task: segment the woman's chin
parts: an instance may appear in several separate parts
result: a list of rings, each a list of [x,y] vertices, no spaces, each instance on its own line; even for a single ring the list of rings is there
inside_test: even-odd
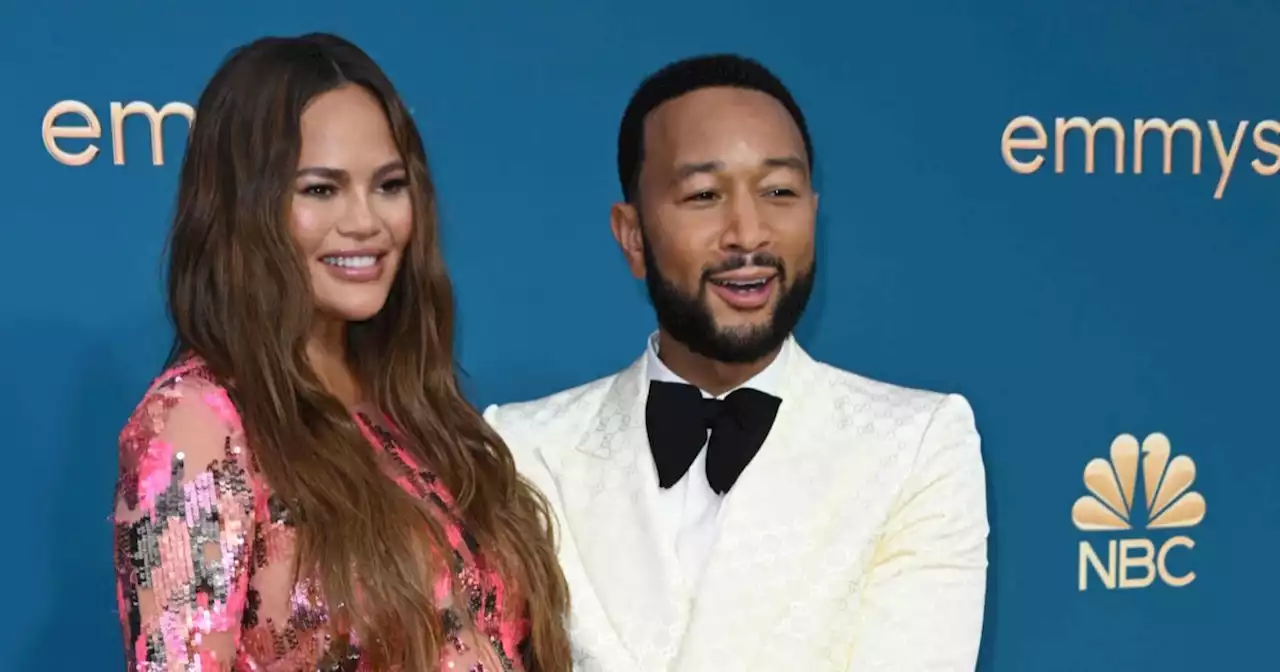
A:
[[[381,301],[357,301],[323,304],[318,307],[320,312],[330,318],[347,322],[363,322],[373,319],[383,308],[385,304],[385,296]]]

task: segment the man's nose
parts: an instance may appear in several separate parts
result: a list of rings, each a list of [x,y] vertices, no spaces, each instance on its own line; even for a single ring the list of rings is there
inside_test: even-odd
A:
[[[750,193],[744,193],[734,198],[727,209],[726,215],[727,219],[724,236],[722,242],[725,247],[744,252],[750,252],[767,247],[771,241],[771,232],[760,204]]]

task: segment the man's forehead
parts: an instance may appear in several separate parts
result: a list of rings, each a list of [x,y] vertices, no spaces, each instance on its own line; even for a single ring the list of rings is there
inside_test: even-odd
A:
[[[682,154],[691,151],[698,152],[700,147],[711,148],[734,142],[768,143],[772,154],[803,153],[803,139],[794,120],[784,106],[771,96],[759,91],[726,87],[714,87],[688,93],[664,103],[647,116],[645,134],[646,153],[663,152]],[[686,157],[692,161],[698,158]]]
[[[727,115],[735,117],[757,117],[796,126],[784,104],[768,94],[757,90],[723,86],[700,89],[683,94],[664,102],[649,113],[646,118],[646,126],[677,126],[703,123],[717,120]]]

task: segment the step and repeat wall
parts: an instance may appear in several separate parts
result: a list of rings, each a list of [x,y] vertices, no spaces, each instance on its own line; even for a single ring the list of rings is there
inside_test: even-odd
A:
[[[170,3],[98,3],[79,0],[0,8],[0,206],[0,287],[0,419],[6,435],[8,537],[0,650],[4,670],[117,670],[122,658],[109,549],[117,432],[164,359],[170,336],[161,301],[161,255],[192,106],[209,75],[232,47],[262,35],[332,30],[357,42],[385,67],[415,111],[442,192],[445,245],[461,306],[460,362],[476,404],[532,398],[609,373],[637,357],[654,322],[642,288],[627,272],[608,230],[608,206],[619,196],[614,169],[615,134],[626,99],[644,75],[671,60],[701,52],[736,51],[761,59],[789,84],[809,117],[819,157],[821,278],[799,338],[820,359],[882,380],[967,394],[976,410],[989,475],[992,560],[980,670],[1001,672],[1273,669],[1280,511],[1280,328],[1276,301],[1280,276],[1280,107],[1273,47],[1280,6],[1272,3],[928,2],[891,3],[649,2],[226,3],[197,9]]]

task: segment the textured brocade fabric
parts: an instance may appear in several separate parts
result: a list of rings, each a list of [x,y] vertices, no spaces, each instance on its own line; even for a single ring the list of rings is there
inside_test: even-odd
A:
[[[254,467],[238,415],[227,395],[198,360],[189,360],[162,375],[134,412],[120,435],[120,459],[115,512],[115,562],[118,598],[128,669],[143,672],[271,671],[370,671],[353,633],[333,633],[327,608],[315,577],[295,575],[295,536],[286,510]],[[389,479],[426,503],[450,537],[449,566],[436,590],[447,633],[439,669],[472,672],[523,672],[529,632],[522,603],[516,613],[509,612],[501,577],[488,568],[476,543],[453,513],[453,499],[440,482],[400,447],[393,432],[379,420],[362,413],[356,418],[374,450],[387,459]],[[349,651],[339,659],[333,651]]]

